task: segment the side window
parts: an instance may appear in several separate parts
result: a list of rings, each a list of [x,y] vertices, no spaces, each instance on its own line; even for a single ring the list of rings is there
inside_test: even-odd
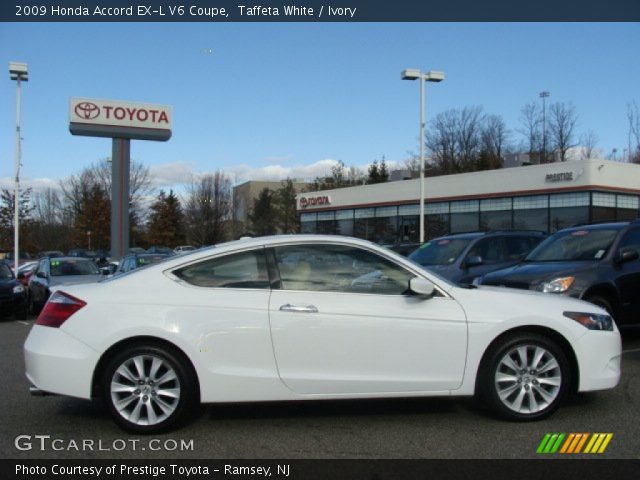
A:
[[[619,245],[619,249],[628,247],[633,248],[640,253],[640,228],[636,228],[627,232],[621,240]]]
[[[506,256],[506,260],[517,260],[521,259],[523,255],[529,252],[538,242],[537,238],[533,237],[519,236],[505,236]]]
[[[467,256],[467,258],[474,256],[479,256],[482,258],[483,264],[491,264],[504,261],[505,257],[504,240],[500,237],[493,237],[491,238],[481,239],[471,248]]]
[[[366,250],[340,245],[300,245],[279,247],[274,248],[281,281],[281,288],[285,290],[321,291],[399,295],[407,292],[410,279],[415,275],[385,258]]]
[[[270,287],[264,250],[262,249],[223,256],[207,260],[175,270],[172,273],[182,280],[190,284],[202,287],[268,289]]]

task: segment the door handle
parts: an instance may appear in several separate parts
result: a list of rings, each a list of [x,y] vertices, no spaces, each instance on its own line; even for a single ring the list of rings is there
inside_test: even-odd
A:
[[[318,308],[313,305],[303,306],[299,306],[288,304],[280,306],[279,310],[282,311],[301,313],[318,313]]]

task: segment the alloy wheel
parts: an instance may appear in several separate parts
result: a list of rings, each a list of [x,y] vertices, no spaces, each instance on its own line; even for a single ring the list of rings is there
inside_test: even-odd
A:
[[[168,419],[176,410],[180,401],[181,393],[180,381],[174,366],[164,358],[151,354],[140,354],[127,359],[114,371],[110,384],[110,394],[113,405],[119,414],[126,420],[136,425],[156,425]]]
[[[561,393],[562,383],[562,371],[558,359],[545,347],[535,344],[520,344],[509,350],[502,356],[498,362],[494,378],[496,392],[503,405],[512,411],[521,414],[534,414],[543,411],[551,406]]]

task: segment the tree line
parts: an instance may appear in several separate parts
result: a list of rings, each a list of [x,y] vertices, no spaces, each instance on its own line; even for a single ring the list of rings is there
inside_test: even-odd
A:
[[[146,248],[153,245],[173,247],[188,244],[198,247],[235,239],[242,235],[262,235],[270,233],[291,233],[299,231],[295,201],[297,193],[290,179],[283,181],[281,188],[267,194],[262,193],[251,205],[248,225],[233,219],[232,180],[222,171],[195,177],[185,187],[184,193],[179,195],[172,190],[161,190],[153,196],[152,179],[148,168],[133,160],[130,175],[130,245]],[[50,250],[60,250],[64,252],[77,248],[108,251],[110,247],[111,167],[108,159],[97,162],[61,181],[58,188],[49,188],[36,192],[29,188],[22,191],[19,200],[20,234],[21,251],[33,253]],[[0,251],[13,251],[14,192],[3,188],[0,192]],[[265,197],[269,203],[265,212]]]

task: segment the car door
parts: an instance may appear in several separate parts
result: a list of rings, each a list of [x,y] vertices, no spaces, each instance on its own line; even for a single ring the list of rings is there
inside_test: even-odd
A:
[[[147,298],[158,295],[153,301],[162,304],[172,305],[170,316],[180,323],[179,329],[182,336],[191,339],[199,352],[197,359],[202,366],[201,387],[205,400],[213,398],[226,401],[278,398],[270,389],[274,384],[280,387],[274,360],[268,314],[270,286],[263,247],[240,252],[236,252],[198,260],[171,272],[171,276],[180,283],[182,288],[172,290],[146,291]]]
[[[620,314],[622,322],[637,322],[640,317],[640,259],[636,259],[614,265],[614,273],[620,296],[621,304],[621,309]],[[618,253],[622,249],[634,249],[640,254],[640,228],[633,228],[626,232],[619,242],[618,249]]]
[[[38,308],[42,306],[46,299],[46,295],[50,273],[49,259],[40,259],[37,269],[30,280],[29,290],[33,304]]]
[[[414,273],[379,254],[362,248],[337,244],[306,244],[275,247],[272,252],[280,282],[272,291],[269,308],[273,347],[280,378],[293,391],[302,394],[355,394],[444,391],[457,388],[461,383],[465,364],[467,343],[467,327],[464,311],[456,301],[441,292],[428,299],[409,294],[408,284]]]

